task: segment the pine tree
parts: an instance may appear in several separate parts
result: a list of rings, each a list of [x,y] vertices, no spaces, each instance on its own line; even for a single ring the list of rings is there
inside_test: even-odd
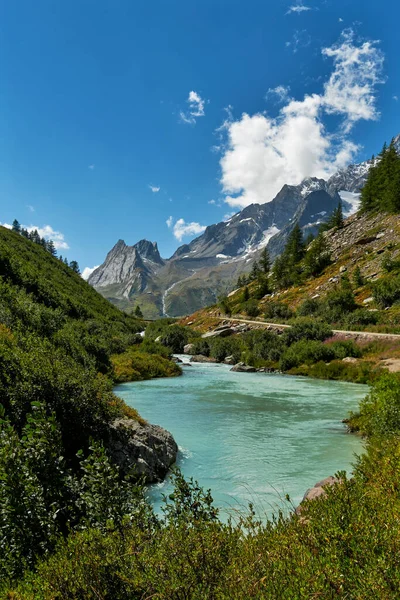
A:
[[[69,263],[69,266],[75,273],[80,274],[80,270],[77,261],[74,260]]]
[[[57,254],[57,251],[54,244],[53,240],[49,240],[46,245],[48,251],[54,256],[58,255]]]
[[[249,291],[247,286],[245,286],[243,291],[242,302],[247,302],[249,300],[250,296]]]
[[[294,265],[300,262],[304,255],[305,250],[302,232],[298,223],[296,223],[291,232],[288,239],[284,252],[285,257],[289,260],[292,265]]]
[[[363,284],[364,286],[364,280],[361,273],[360,267],[357,266],[354,271],[353,274],[353,282],[356,288],[361,287]]]
[[[264,248],[261,254],[260,261],[260,266],[263,273],[267,275],[269,274],[271,268],[271,264],[270,257],[267,247],[264,247]]]
[[[137,305],[135,309],[134,314],[136,317],[141,319],[143,318],[143,314],[139,305]]]
[[[311,244],[306,253],[304,260],[304,267],[306,274],[316,276],[322,272],[331,262],[331,256],[324,234],[320,233]]]
[[[344,221],[342,205],[341,201],[339,201],[339,203],[337,207],[333,212],[329,220],[329,222],[332,227],[336,227],[339,229],[343,227],[344,225]]]
[[[250,277],[251,281],[253,281],[258,278],[260,272],[260,268],[257,261],[256,260],[253,264],[251,274],[250,272]]]
[[[69,267],[69,263],[67,258],[65,256],[64,260],[64,264]]]
[[[29,238],[29,234],[27,230],[28,229],[22,228],[21,229],[21,236],[23,236],[25,238]]]
[[[17,233],[21,233],[21,226],[18,220],[14,219],[14,220],[12,224],[12,231],[13,231]]]

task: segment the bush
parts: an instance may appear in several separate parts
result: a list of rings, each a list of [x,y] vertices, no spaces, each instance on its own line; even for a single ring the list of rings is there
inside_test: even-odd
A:
[[[347,357],[351,357],[358,358],[362,356],[361,350],[356,344],[353,340],[345,340],[341,341],[336,341],[328,345],[333,349],[336,359],[342,359]]]
[[[246,314],[251,317],[256,317],[259,315],[260,311],[257,301],[253,299],[249,300],[243,304],[243,309]]]
[[[352,327],[357,326],[361,326],[374,325],[379,321],[379,316],[376,312],[372,312],[366,309],[361,308],[353,311],[352,313],[348,314],[344,320],[345,326]]]
[[[321,302],[317,299],[308,298],[298,307],[297,312],[297,316],[304,317],[309,316],[316,315],[320,312],[321,306]]]
[[[320,361],[329,362],[335,358],[335,353],[333,349],[319,341],[303,339],[294,343],[284,351],[283,355],[280,360],[280,367],[282,371],[287,371],[302,364],[309,364],[316,363]]]
[[[204,340],[200,338],[200,339],[196,340],[192,342],[194,347],[192,351],[192,354],[201,354],[204,356],[210,356],[210,345],[207,340]]]
[[[325,323],[304,317],[296,319],[291,325],[290,329],[286,329],[282,337],[285,344],[290,345],[295,342],[301,340],[314,340],[323,341],[332,336],[332,329]]]
[[[270,302],[266,305],[265,310],[264,317],[266,320],[271,319],[280,319],[287,320],[291,318],[294,314],[290,307],[286,304],[282,302],[274,301],[276,302]]]
[[[400,378],[398,374],[387,373],[381,376],[374,385],[372,390],[366,398],[360,402],[360,411],[358,421],[361,426],[362,431],[368,435],[386,436],[395,434],[400,435]]]
[[[188,332],[184,327],[176,325],[172,325],[163,333],[162,333],[160,341],[163,345],[171,349],[173,353],[183,353],[185,346],[188,340]]]
[[[373,287],[373,294],[376,301],[381,308],[389,307],[396,303],[400,301],[400,275],[387,275],[389,276],[383,277],[376,282]]]
[[[221,338],[211,338],[209,341],[210,348],[209,355],[217,361],[221,362],[228,356],[234,356],[236,362],[239,362],[244,346],[242,341],[239,337]]]
[[[332,322],[341,321],[344,316],[348,313],[351,312],[357,308],[353,292],[349,289],[339,289],[329,293],[324,300],[321,313],[325,321]]]

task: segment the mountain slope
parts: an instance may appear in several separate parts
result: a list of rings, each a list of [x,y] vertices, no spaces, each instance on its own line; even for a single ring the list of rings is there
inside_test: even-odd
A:
[[[226,294],[233,286],[239,275],[250,270],[252,262],[258,258],[266,244],[273,259],[282,251],[293,224],[298,221],[305,234],[316,233],[320,224],[328,219],[341,199],[344,212],[347,216],[357,211],[359,192],[366,180],[369,170],[374,163],[373,159],[341,170],[327,180],[309,177],[298,185],[285,185],[270,203],[250,205],[227,220],[207,227],[204,233],[190,242],[179,247],[170,259],[162,260],[156,245],[144,240],[133,246],[128,246],[120,240],[107,256],[105,262],[89,277],[89,282],[107,298],[122,308],[128,309],[139,303],[146,317],[153,318],[160,315],[178,316],[188,314],[215,301],[220,294]],[[400,135],[395,140],[396,146],[400,151]]]

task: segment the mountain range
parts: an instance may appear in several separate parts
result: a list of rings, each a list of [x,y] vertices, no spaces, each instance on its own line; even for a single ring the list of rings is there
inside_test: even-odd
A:
[[[202,235],[179,247],[170,259],[161,258],[156,242],[142,240],[130,247],[120,239],[107,255],[105,261],[89,277],[89,283],[113,303],[126,311],[139,304],[145,317],[152,318],[160,316],[182,316],[214,303],[218,296],[232,291],[238,275],[250,271],[252,263],[258,258],[263,248],[267,245],[272,259],[282,251],[294,223],[298,222],[304,234],[316,233],[320,224],[326,221],[341,200],[345,216],[349,216],[358,209],[360,191],[366,180],[369,170],[377,159],[372,159],[357,164],[353,164],[337,172],[327,180],[310,177],[305,179],[298,185],[285,185],[273,200],[262,204],[252,204],[225,221],[208,226]],[[400,153],[400,133],[395,139],[396,148]]]

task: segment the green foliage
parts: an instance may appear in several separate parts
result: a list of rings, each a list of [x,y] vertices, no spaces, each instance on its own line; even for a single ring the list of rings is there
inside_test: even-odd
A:
[[[142,319],[143,318],[143,314],[141,309],[139,305],[137,305],[134,312],[135,317]]]
[[[345,326],[353,328],[363,326],[374,325],[378,322],[379,318],[378,314],[367,309],[363,308],[359,308],[347,314],[344,320]]]
[[[232,315],[232,309],[228,298],[226,297],[221,297],[218,302],[218,305],[222,313],[228,316]]]
[[[117,526],[125,512],[132,517],[138,504],[135,487],[126,483],[126,474],[118,473],[103,449],[109,442],[110,423],[117,417],[127,416],[140,421],[140,416],[112,393],[114,370],[113,364],[129,359],[131,368],[140,378],[179,373],[179,368],[162,357],[140,351],[141,338],[137,334],[143,327],[134,317],[124,314],[102,297],[65,263],[53,257],[51,248],[39,242],[34,231],[30,237],[23,230],[14,232],[0,227],[0,393],[2,406],[0,420],[0,579],[15,578],[25,570],[33,568],[37,559],[53,550],[58,540],[69,532],[90,525],[104,528],[107,520],[112,519]]]
[[[153,378],[174,376],[182,374],[179,366],[161,355],[141,352],[133,348],[122,354],[111,357],[114,371],[114,380],[119,383],[130,381],[140,381]]]
[[[400,211],[400,157],[395,148],[393,140],[388,148],[385,144],[379,156],[379,160],[370,169],[367,180],[361,192],[361,212],[380,211],[384,211],[396,213]]]
[[[355,310],[357,306],[354,295],[351,289],[345,289],[337,289],[327,294],[323,302],[322,310],[324,315],[324,319],[328,322],[334,323],[342,320],[345,315]]]
[[[256,299],[248,299],[242,306],[244,311],[249,317],[253,317],[253,318],[258,316],[260,312]]]
[[[213,358],[217,361],[222,361],[228,356],[233,356],[237,362],[240,360],[243,349],[244,351],[244,346],[243,342],[240,338],[231,336],[233,337],[221,338],[220,337],[212,338],[209,341],[210,350],[209,351],[209,356]]]
[[[333,350],[337,359],[342,359],[348,357],[360,358],[362,355],[361,349],[357,346],[354,340],[342,340],[336,341],[331,343],[330,346]]]
[[[271,262],[269,253],[267,247],[265,246],[262,251],[261,253],[260,260],[260,267],[262,271],[265,275],[268,275],[270,271],[271,267]]]
[[[314,319],[307,318],[298,318],[292,322],[291,327],[285,330],[282,337],[285,344],[290,345],[301,340],[312,340],[323,341],[332,336],[332,331],[329,325],[323,322],[317,321]]]
[[[171,349],[173,353],[183,353],[184,347],[188,340],[188,334],[187,330],[183,327],[178,325],[171,325],[161,336],[160,342],[165,346]]]
[[[248,301],[250,297],[249,291],[247,286],[245,286],[243,290],[242,299],[242,303],[244,303]]]
[[[202,355],[208,357],[210,354],[210,346],[207,340],[201,338],[192,342],[194,347],[192,353],[192,354],[197,355]]]
[[[305,245],[303,239],[302,232],[297,222],[288,237],[287,243],[283,252],[275,261],[272,271],[272,274],[275,285],[279,290],[300,282],[302,273],[302,268],[300,264],[305,254]]]
[[[287,320],[293,317],[293,312],[288,305],[282,302],[275,301],[271,301],[266,305],[265,310],[264,317],[266,320],[270,319]]]
[[[376,303],[383,308],[389,307],[396,303],[398,303],[400,299],[400,274],[390,274],[381,278],[373,285],[373,293]]]
[[[381,376],[374,386],[372,390],[360,404],[360,412],[358,418],[358,426],[365,434],[377,436],[400,435],[400,378],[398,374],[387,373]]]
[[[303,261],[305,274],[314,277],[320,274],[331,262],[331,255],[324,235],[320,233],[308,247]]]
[[[356,288],[360,287],[364,285],[364,279],[362,276],[360,268],[358,266],[354,269],[353,274],[353,281],[354,285]]]
[[[333,349],[319,341],[307,339],[302,339],[291,344],[291,346],[285,350],[280,360],[280,367],[284,372],[302,364],[311,364],[319,362],[319,361],[328,362],[335,358],[335,353]]]
[[[302,317],[317,315],[320,313],[321,307],[321,301],[315,298],[306,298],[303,302],[297,309],[297,316]]]

